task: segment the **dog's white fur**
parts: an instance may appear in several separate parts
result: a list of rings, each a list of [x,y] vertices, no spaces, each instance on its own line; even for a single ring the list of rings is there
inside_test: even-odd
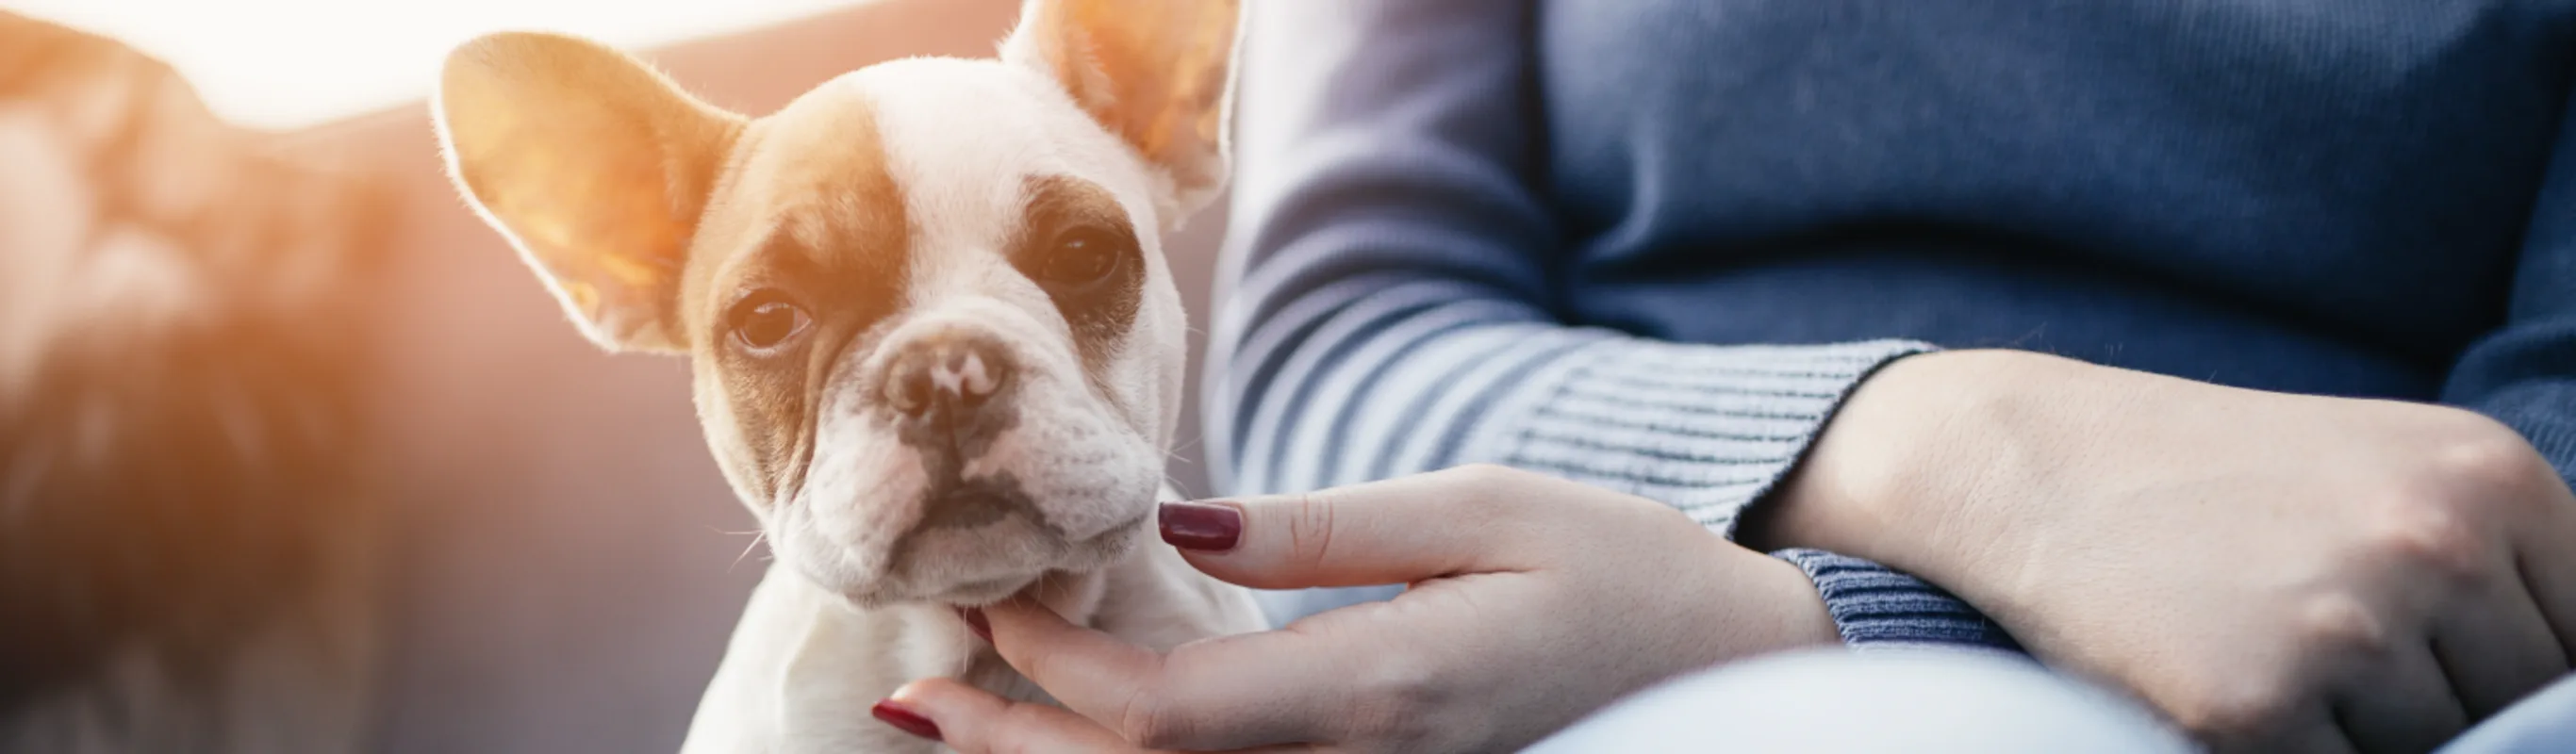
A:
[[[1021,427],[1001,434],[988,452],[967,462],[966,477],[988,469],[1016,471],[1051,522],[1076,541],[1131,536],[1160,484],[1164,443],[1173,433],[1182,395],[1185,327],[1176,287],[1153,234],[1139,235],[1149,283],[1129,340],[1138,352],[1112,362],[1106,402],[1091,394],[1072,345],[1074,335],[1043,292],[999,255],[1021,210],[1023,175],[1075,175],[1107,187],[1140,225],[1157,224],[1148,171],[1115,139],[1086,117],[1046,78],[1028,67],[996,61],[920,58],[888,62],[843,75],[781,112],[786,117],[804,106],[857,100],[871,103],[890,172],[913,223],[914,266],[908,280],[913,312],[877,349],[851,352],[844,368],[859,375],[879,371],[914,337],[960,327],[1001,336],[1023,374]],[[870,425],[866,410],[838,403],[874,400],[859,390],[826,395],[810,480],[783,506],[788,518],[770,529],[775,547],[795,554],[813,578],[872,602],[935,594],[964,603],[993,602],[1026,583],[1007,583],[1061,557],[1043,551],[985,552],[995,540],[1033,542],[1034,531],[932,539],[922,572],[889,574],[892,542],[920,512],[908,508],[925,482],[918,456]],[[724,405],[700,404],[710,422],[724,415]],[[950,594],[955,585],[993,583],[1000,585]]]
[[[1147,531],[1182,398],[1186,319],[1159,240],[1222,185],[1224,83],[1229,73],[1236,4],[1211,0],[1030,0],[1001,60],[908,59],[841,75],[768,117],[750,121],[694,101],[632,59],[575,38],[510,33],[472,42],[451,56],[438,107],[452,174],[483,216],[515,243],[591,337],[609,348],[689,353],[695,366],[701,417],[720,467],[761,522],[779,561],[755,592],[693,723],[684,752],[930,751],[933,747],[869,719],[864,710],[911,678],[953,674],[1015,699],[1045,699],[967,631],[953,609],[1027,593],[1073,620],[1154,648],[1263,626],[1245,591],[1199,575],[1166,546],[1137,547]],[[886,238],[888,218],[902,218],[901,304],[834,351],[815,354],[812,399],[778,398],[747,372],[763,369],[719,328],[738,292],[773,274],[785,242],[822,264],[852,264],[871,238]],[[926,526],[938,480],[928,454],[890,429],[882,376],[923,343],[978,337],[1011,367],[1015,420],[953,470],[957,480],[1003,479],[1024,494],[1028,509],[966,526]],[[1029,215],[1033,179],[1070,179],[1106,196],[1132,231],[1144,270],[1132,314],[1112,341],[1086,344],[1050,292],[1008,254]],[[983,361],[970,361],[942,384],[988,383]],[[818,332],[835,300],[809,301]],[[804,456],[780,448],[782,436],[803,444]]]

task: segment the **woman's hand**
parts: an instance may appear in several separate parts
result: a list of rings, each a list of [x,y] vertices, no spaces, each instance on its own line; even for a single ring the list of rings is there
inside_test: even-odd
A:
[[[1001,656],[1072,710],[1012,703],[946,678],[919,681],[895,693],[894,707],[928,717],[952,747],[967,754],[1028,751],[1128,752],[1146,749],[1377,752],[1507,751],[1530,743],[1628,692],[1677,674],[1746,655],[1836,641],[1835,630],[1809,580],[1796,567],[1729,543],[1663,504],[1552,478],[1493,467],[1470,467],[1297,496],[1166,506],[1163,532],[1199,570],[1257,589],[1409,583],[1413,587],[1391,602],[1359,605],[1312,616],[1277,631],[1202,640],[1159,654],[1074,625],[1023,599],[986,610],[992,638]]]
[[[2569,647],[2576,646],[2576,496],[2515,431],[2467,411],[2426,405],[2287,395],[2235,389],[2013,352],[1957,352],[1909,358],[1885,369],[1856,392],[1748,540],[1766,545],[1818,547],[1878,560],[1947,587],[1988,614],[2045,661],[2123,684],[2222,751],[2424,751],[2569,669]]]

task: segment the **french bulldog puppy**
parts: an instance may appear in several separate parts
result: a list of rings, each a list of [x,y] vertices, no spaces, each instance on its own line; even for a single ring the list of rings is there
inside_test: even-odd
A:
[[[1227,174],[1224,130],[1239,12],[1233,0],[1031,0],[996,61],[915,57],[845,73],[764,118],[748,118],[699,102],[638,60],[593,42],[557,35],[503,32],[466,43],[447,59],[435,107],[451,176],[483,217],[513,243],[589,337],[609,350],[687,355],[705,435],[724,475],[760,522],[776,560],[755,593],[693,721],[685,752],[915,752],[936,747],[870,719],[868,706],[911,678],[952,674],[1016,699],[1045,698],[968,631],[956,610],[1028,592],[1072,620],[1156,647],[1265,627],[1247,592],[1201,575],[1160,542],[1145,547],[1183,394],[1185,318],[1159,239],[1218,192]]]

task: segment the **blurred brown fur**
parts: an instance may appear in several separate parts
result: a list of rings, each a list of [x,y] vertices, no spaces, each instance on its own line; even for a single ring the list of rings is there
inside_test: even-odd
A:
[[[0,751],[336,751],[356,748],[375,644],[370,565],[378,541],[360,484],[358,275],[381,234],[382,205],[363,181],[295,161],[270,136],[223,125],[169,67],[106,39],[0,12]]]

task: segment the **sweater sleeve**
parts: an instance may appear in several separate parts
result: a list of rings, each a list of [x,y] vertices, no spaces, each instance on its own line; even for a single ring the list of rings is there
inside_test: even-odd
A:
[[[1208,452],[1218,488],[1240,493],[1299,491],[1486,461],[1535,470],[1667,502],[1721,535],[1791,467],[1847,392],[1877,366],[1928,347],[1903,340],[1800,346],[1671,344],[1568,323],[1551,308],[1560,243],[1552,214],[1533,190],[1540,158],[1529,66],[1532,12],[1526,5],[1477,0],[1298,0],[1251,4],[1236,136],[1240,162],[1207,379]],[[1818,579],[1845,637],[1855,643],[2010,645],[1992,624],[1945,592],[1875,565],[1813,554],[1784,554]]]
[[[2514,275],[2505,325],[2465,350],[2449,376],[2444,401],[2484,413],[2520,431],[2571,484],[2576,484],[2576,95],[2571,95],[2554,153],[2535,206]]]

